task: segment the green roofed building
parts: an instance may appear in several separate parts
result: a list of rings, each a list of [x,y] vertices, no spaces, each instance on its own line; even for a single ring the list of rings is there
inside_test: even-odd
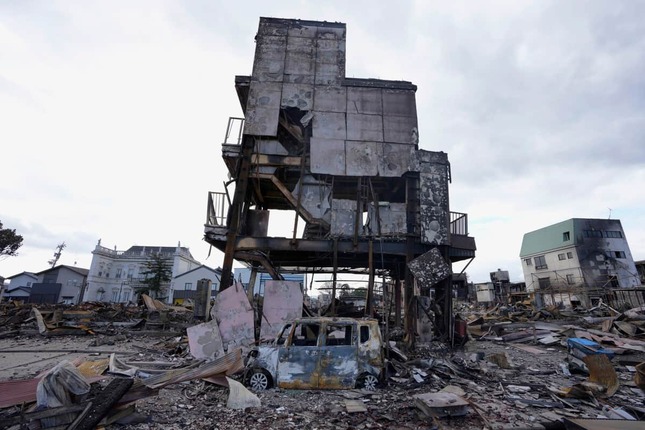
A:
[[[620,220],[610,219],[589,219],[573,218],[524,234],[520,254],[527,291],[535,294],[538,305],[556,303],[593,305],[594,298],[602,298],[605,291],[611,289],[640,287],[641,283]]]

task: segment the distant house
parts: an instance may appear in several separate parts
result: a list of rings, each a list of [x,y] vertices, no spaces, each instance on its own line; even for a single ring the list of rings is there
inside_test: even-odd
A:
[[[87,292],[84,298],[85,301],[91,301],[125,303],[136,300],[137,290],[147,286],[143,282],[147,269],[146,265],[155,254],[160,255],[172,269],[172,280],[179,275],[190,271],[201,266],[200,262],[193,258],[188,248],[179,245],[175,247],[151,246],[132,246],[124,251],[120,251],[101,246],[100,239],[94,250],[88,278]],[[163,286],[158,298],[167,300],[170,304],[172,299],[173,280],[167,284]]]
[[[221,275],[221,268],[213,269],[205,265],[201,265],[191,270],[178,275],[172,280],[170,291],[170,301],[174,304],[181,304],[186,299],[194,299],[196,294],[197,282],[203,279],[207,279],[211,281],[211,297],[215,297],[219,290]]]
[[[80,268],[73,266],[61,265],[36,273],[39,281],[32,284],[29,300],[29,303],[52,303],[77,304],[82,301],[85,286],[87,282],[88,269]]]
[[[24,272],[8,277],[9,283],[4,286],[6,287],[2,292],[1,301],[16,300],[20,300],[27,301],[30,294],[32,285],[38,281],[38,277],[36,274],[29,272]]]
[[[606,290],[641,287],[641,283],[620,220],[606,219],[584,219],[574,218],[524,234],[520,253],[527,292],[532,293],[538,292],[538,304],[586,302],[602,296]]]

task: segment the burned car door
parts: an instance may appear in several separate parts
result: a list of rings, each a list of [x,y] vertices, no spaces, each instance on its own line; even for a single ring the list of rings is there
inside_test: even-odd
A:
[[[355,323],[347,322],[339,322],[337,323],[327,323],[324,329],[324,335],[322,339],[322,344],[320,348],[320,377],[319,388],[331,389],[354,388],[358,374],[358,362],[357,331]]]
[[[319,336],[321,332],[321,325],[317,322],[297,322],[292,329],[291,335],[283,346],[280,346],[278,354],[277,377],[277,385],[282,388],[291,389],[300,389],[317,388],[319,383],[319,377],[317,372],[319,361]]]

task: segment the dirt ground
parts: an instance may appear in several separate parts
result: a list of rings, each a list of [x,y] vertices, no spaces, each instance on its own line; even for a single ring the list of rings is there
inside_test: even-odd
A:
[[[567,350],[559,344],[550,346],[528,343],[508,343],[470,340],[461,349],[450,351],[439,343],[420,348],[410,354],[407,362],[393,364],[388,385],[374,392],[352,390],[338,391],[271,389],[257,394],[261,401],[261,407],[236,410],[227,408],[228,389],[199,381],[193,381],[171,385],[160,390],[157,396],[136,400],[136,413],[129,416],[130,424],[112,424],[109,429],[286,429],[425,429],[562,428],[562,418],[598,418],[603,410],[645,408],[645,393],[634,385],[631,364],[645,360],[642,352],[619,356],[612,361],[620,381],[620,389],[610,397],[584,399],[555,397],[555,391],[587,380],[587,375],[567,375],[562,366],[566,364]],[[31,378],[65,360],[106,358],[113,352],[129,361],[176,361],[179,365],[188,358],[180,332],[159,335],[126,333],[109,336],[64,336],[48,338],[35,334],[0,339],[0,381]],[[415,404],[414,395],[445,390],[447,386],[469,401],[467,416],[437,419],[425,416]],[[368,412],[350,412],[345,400],[360,400]],[[1,417],[16,411],[15,407],[0,410],[0,429]]]

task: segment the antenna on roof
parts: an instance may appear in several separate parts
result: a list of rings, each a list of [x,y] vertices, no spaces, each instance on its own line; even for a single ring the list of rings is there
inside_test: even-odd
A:
[[[612,219],[611,218],[612,209],[611,208],[607,208],[609,209],[609,214],[608,219]]]

